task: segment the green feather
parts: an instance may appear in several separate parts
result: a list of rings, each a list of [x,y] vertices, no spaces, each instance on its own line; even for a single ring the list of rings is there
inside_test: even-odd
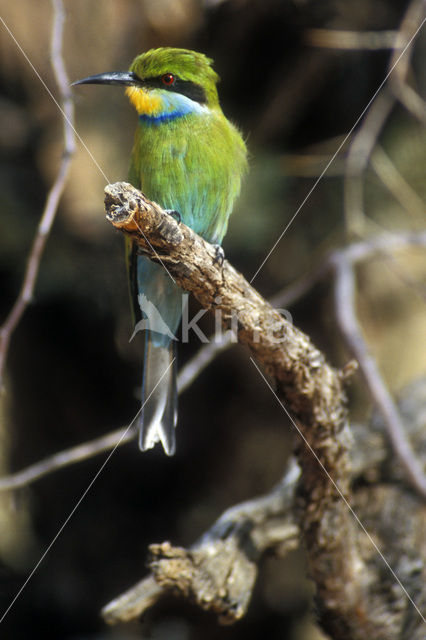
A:
[[[247,169],[247,150],[239,131],[223,114],[219,104],[216,86],[219,78],[211,66],[213,61],[202,54],[184,49],[163,48],[151,50],[135,58],[128,72],[115,72],[100,74],[80,80],[77,84],[106,84],[127,86],[126,92],[140,115],[133,148],[129,176],[131,183],[164,208],[178,211],[185,223],[210,242],[221,243],[226,230],[234,202],[240,191],[241,180]],[[172,336],[177,331],[182,311],[180,290],[163,267],[140,255],[137,247],[126,240],[126,254],[134,323],[149,311],[143,307],[147,300],[149,309],[154,305],[169,329],[166,334],[151,325],[146,333],[146,342],[142,390],[143,410],[139,418],[140,436],[140,447],[144,450],[161,441],[167,454],[172,455],[175,449],[174,429],[177,417],[176,366]]]
[[[166,73],[173,73],[179,76],[182,80],[189,81],[202,85],[207,94],[207,104],[211,107],[219,105],[219,101],[216,86],[216,84],[219,80],[219,76],[211,67],[213,60],[201,53],[189,50],[178,48],[158,48],[149,51],[136,57],[133,61],[129,70],[135,73],[139,78],[143,79],[161,76]]]
[[[220,243],[225,233],[234,201],[240,190],[241,178],[247,167],[245,144],[236,128],[219,112],[214,111],[206,115],[191,114],[159,125],[140,124],[137,129],[129,177],[130,181],[152,199],[165,208],[178,210],[184,222],[210,242]]]

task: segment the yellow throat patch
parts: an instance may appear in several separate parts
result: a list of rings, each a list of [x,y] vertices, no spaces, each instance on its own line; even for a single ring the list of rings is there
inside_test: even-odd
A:
[[[133,86],[130,86],[126,88],[125,92],[130,101],[137,111],[139,115],[148,115],[155,116],[161,111],[162,99],[158,96],[152,95],[152,93],[141,88]]]

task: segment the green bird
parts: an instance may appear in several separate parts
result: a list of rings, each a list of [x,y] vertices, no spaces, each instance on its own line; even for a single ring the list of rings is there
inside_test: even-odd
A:
[[[201,53],[179,48],[157,48],[137,56],[132,63],[128,72],[111,72],[88,77],[73,84],[109,84],[126,86],[126,93],[139,116],[131,159],[129,181],[149,198],[179,217],[182,221],[209,242],[220,245],[226,232],[235,199],[239,194],[242,176],[247,171],[247,149],[239,131],[224,115],[220,107],[216,85],[219,77],[212,67],[212,60]],[[126,254],[134,322],[145,320],[146,332],[142,389],[142,410],[139,417],[140,448],[145,451],[161,441],[166,454],[171,455],[175,452],[175,430],[177,415],[175,336],[182,316],[182,293],[163,265],[155,263],[142,255],[134,243],[126,241]],[[160,332],[151,312],[153,307],[169,329]]]

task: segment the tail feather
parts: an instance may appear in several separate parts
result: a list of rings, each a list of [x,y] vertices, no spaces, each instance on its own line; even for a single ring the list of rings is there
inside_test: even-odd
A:
[[[156,443],[161,442],[167,455],[172,456],[175,452],[176,445],[175,440],[175,428],[177,420],[177,408],[176,361],[174,342],[171,342],[167,345],[155,345],[152,341],[148,330],[146,340],[144,362],[144,371],[142,391],[142,411],[138,426],[139,430],[139,446],[142,451],[152,448]]]

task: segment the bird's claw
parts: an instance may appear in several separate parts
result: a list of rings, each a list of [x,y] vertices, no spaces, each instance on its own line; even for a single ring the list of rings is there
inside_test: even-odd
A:
[[[182,218],[181,214],[177,211],[172,209],[165,209],[166,213],[167,213],[171,216],[179,223],[181,222]]]
[[[225,254],[223,248],[219,245],[217,244],[213,245],[213,246],[215,250],[215,258],[214,256],[213,264],[217,264],[222,267],[225,258]]]

